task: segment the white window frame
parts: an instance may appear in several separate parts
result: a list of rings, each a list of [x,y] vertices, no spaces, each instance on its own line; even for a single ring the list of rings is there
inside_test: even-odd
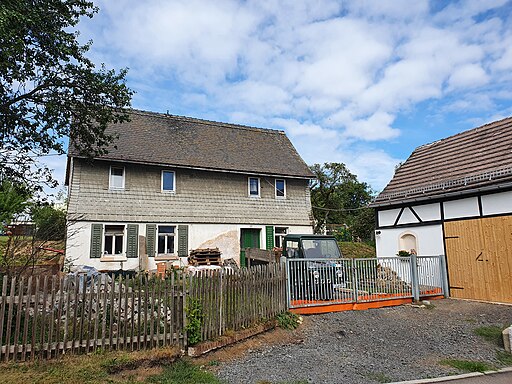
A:
[[[288,234],[289,230],[289,227],[283,227],[275,226],[274,229],[274,246],[278,248],[282,248],[283,241],[284,237]],[[284,233],[277,233],[277,229],[279,228],[280,229],[284,229]],[[279,238],[280,238],[280,246],[278,247],[276,243],[276,239]]]
[[[123,224],[104,224],[103,227],[102,251],[102,259],[126,259],[126,232],[127,226]],[[122,226],[123,230],[121,234],[116,234],[110,235],[113,237],[112,242],[112,249],[114,253],[110,254],[106,252],[105,248],[106,244],[106,237],[110,234],[106,231],[108,226]],[[121,253],[115,253],[115,238],[121,236],[122,240],[121,247]]]
[[[155,248],[156,252],[155,259],[158,260],[178,260],[178,238],[177,234],[178,226],[174,224],[158,224],[156,230],[156,241]],[[165,237],[174,237],[174,253],[158,253],[159,237],[159,227],[174,227],[174,232],[171,234],[166,234]]]
[[[111,165],[109,171],[109,189],[112,190],[124,190],[125,188],[125,182],[126,172],[125,167]],[[123,173],[122,178],[122,185],[121,187],[115,186],[112,185],[112,170],[115,169],[122,169]]]
[[[278,199],[286,199],[286,180],[284,179],[275,179],[274,183],[275,189],[275,198]],[[277,184],[278,181],[283,181],[284,187],[284,191],[283,189],[284,195],[282,196],[278,196],[277,191],[278,193]]]
[[[165,193],[169,193],[171,194],[176,193],[176,172],[171,170],[162,170],[161,173],[161,192]],[[164,173],[172,173],[173,175],[173,190],[164,190]]]
[[[260,178],[256,177],[248,177],[248,196],[252,198],[259,198],[261,195],[261,182]],[[258,194],[256,195],[252,195],[251,192],[251,179],[254,179],[258,181]]]

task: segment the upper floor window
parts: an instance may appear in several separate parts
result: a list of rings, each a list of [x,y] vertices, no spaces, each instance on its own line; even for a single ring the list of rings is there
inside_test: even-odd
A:
[[[175,172],[173,171],[162,171],[162,184],[161,182],[163,192],[175,192]]]
[[[275,194],[276,198],[285,198],[286,196],[286,184],[284,179],[276,179],[275,182]]]
[[[248,181],[249,185],[249,196],[252,197],[260,197],[260,179],[258,178],[253,177],[249,177]]]
[[[158,226],[158,242],[157,246],[159,255],[166,255],[175,254],[175,232],[176,226]]]
[[[119,255],[123,253],[124,233],[124,229],[125,229],[124,225],[105,225],[104,246],[103,254],[108,255]]]
[[[124,189],[125,187],[125,170],[123,167],[119,167],[111,166],[110,169],[109,188],[112,189]]]

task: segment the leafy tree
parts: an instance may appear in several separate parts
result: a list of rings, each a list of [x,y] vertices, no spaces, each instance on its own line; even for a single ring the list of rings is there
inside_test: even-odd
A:
[[[64,240],[66,235],[66,213],[63,211],[48,205],[43,205],[34,209],[32,213],[32,218],[36,228],[36,238],[39,240]]]
[[[6,225],[11,223],[15,219],[17,215],[21,214],[29,207],[31,195],[23,186],[13,184],[10,180],[4,179],[0,184],[0,225]]]
[[[92,156],[107,152],[105,148],[115,138],[104,131],[109,123],[128,121],[128,115],[123,108],[129,106],[132,94],[125,84],[126,68],[117,73],[102,66],[98,69],[85,55],[92,43],[81,45],[77,40],[79,32],[74,29],[82,17],[92,17],[98,10],[92,2],[84,0],[3,0],[0,4],[0,137],[2,144],[0,148],[0,177],[7,177],[14,181],[24,180],[34,187],[41,181],[55,185],[49,169],[39,163],[37,158],[52,153],[61,154],[65,152],[65,137],[69,137],[82,155]]]
[[[326,163],[323,165],[316,164],[310,167],[316,178],[311,186],[311,198],[313,209],[313,213],[315,220],[315,233],[321,233],[327,224],[347,224],[353,237],[358,237],[364,240],[370,240],[374,226],[373,218],[370,222],[370,217],[373,217],[373,210],[369,208],[365,208],[371,201],[373,197],[373,192],[367,183],[359,182],[354,174],[351,173],[343,163]]]

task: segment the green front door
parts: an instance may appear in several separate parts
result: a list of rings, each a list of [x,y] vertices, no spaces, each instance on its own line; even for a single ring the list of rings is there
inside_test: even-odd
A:
[[[245,248],[260,248],[260,229],[241,229],[241,234],[240,245],[241,249],[240,254],[240,266],[244,267],[247,266],[246,261],[245,252]]]

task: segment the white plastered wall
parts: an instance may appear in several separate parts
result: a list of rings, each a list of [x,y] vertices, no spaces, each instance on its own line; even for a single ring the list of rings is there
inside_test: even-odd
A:
[[[188,249],[205,248],[219,248],[223,259],[232,258],[239,263],[240,245],[240,229],[260,229],[260,247],[265,249],[266,237],[266,225],[222,224],[188,224]],[[69,225],[66,249],[66,263],[73,266],[82,265],[91,266],[99,270],[140,270],[140,258],[127,258],[123,256],[113,261],[105,261],[100,258],[90,258],[91,234],[91,222],[76,222]],[[298,226],[280,225],[288,228],[288,233],[301,233],[308,234],[312,233],[312,226]],[[157,260],[153,257],[148,257],[148,270],[156,269],[156,263],[163,260]],[[146,230],[146,225],[141,223],[139,227],[139,236],[145,236]],[[186,257],[172,262],[177,265],[187,265]],[[101,222],[102,225],[117,224],[126,224],[120,223]],[[177,225],[176,223],[160,223],[162,224]],[[124,247],[126,251],[126,235]]]
[[[405,234],[410,234],[415,236],[417,240],[417,254],[421,256],[438,255],[444,254],[444,249],[442,225],[440,223],[435,225],[430,225],[407,227],[406,226],[397,228],[380,229],[376,231],[376,252],[378,257],[395,256],[401,248],[400,237]]]

